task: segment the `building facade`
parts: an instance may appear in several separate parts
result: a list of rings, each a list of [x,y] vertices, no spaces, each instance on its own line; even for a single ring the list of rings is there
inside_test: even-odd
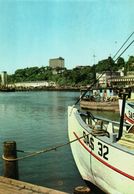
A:
[[[111,79],[118,77],[120,77],[120,72],[114,72],[106,71],[106,72],[102,74],[103,73],[96,73],[96,77],[99,81],[98,82],[98,86],[101,87],[105,87],[103,88],[107,87],[111,87]]]
[[[57,58],[54,58],[49,60],[49,66],[54,69],[57,68],[64,68],[65,64],[64,59],[61,57]]]
[[[132,71],[127,73],[127,77],[126,75],[125,77],[123,73],[118,71],[119,72],[112,72],[112,75],[111,72],[108,71],[103,74],[96,73],[98,74],[96,74],[96,78],[99,78],[98,85],[100,87],[121,87],[119,88],[126,87],[133,87],[134,85],[134,72]]]
[[[108,81],[111,83],[112,87],[130,87],[134,86],[134,75],[132,76],[125,76],[113,78]]]
[[[30,88],[30,87],[33,88],[50,87],[56,87],[56,83],[51,81],[52,82],[42,81],[32,81],[30,82],[19,82],[12,84],[8,84],[9,87],[17,87]]]

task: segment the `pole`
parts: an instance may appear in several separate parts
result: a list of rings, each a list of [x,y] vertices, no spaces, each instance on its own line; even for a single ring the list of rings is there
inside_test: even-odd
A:
[[[122,108],[121,113],[120,123],[119,132],[118,136],[117,141],[121,139],[120,138],[122,137],[123,130],[124,116],[125,109],[126,97],[128,94],[126,93],[124,93],[123,96]]]
[[[16,161],[8,161],[9,158],[9,160],[11,159],[15,159],[17,158],[16,143],[15,141],[8,141],[4,142],[4,159],[5,157],[4,164],[4,177],[10,178],[18,180],[19,179],[18,166],[18,162]]]

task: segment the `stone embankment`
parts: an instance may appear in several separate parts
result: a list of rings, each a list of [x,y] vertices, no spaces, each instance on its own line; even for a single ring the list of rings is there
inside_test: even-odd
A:
[[[80,87],[65,87],[67,86],[63,87],[21,87],[23,86],[19,87],[13,87],[9,86],[11,87],[1,87],[0,90],[2,92],[7,92],[22,91],[80,91]]]

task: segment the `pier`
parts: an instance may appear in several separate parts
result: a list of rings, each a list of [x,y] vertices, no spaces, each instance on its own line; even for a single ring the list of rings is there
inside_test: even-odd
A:
[[[40,186],[39,186],[32,184],[16,180],[9,178],[7,178],[0,176],[0,194],[68,194],[66,193],[61,191],[55,190],[48,188]]]

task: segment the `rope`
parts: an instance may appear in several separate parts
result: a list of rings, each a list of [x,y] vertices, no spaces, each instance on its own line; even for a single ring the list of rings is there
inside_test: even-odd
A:
[[[55,146],[50,148],[46,148],[42,150],[37,151],[21,157],[9,159],[7,158],[3,155],[2,154],[2,158],[3,160],[11,162],[21,160],[35,156],[39,154],[45,153],[48,152],[55,150],[55,151],[59,148],[63,147],[72,143],[79,140],[80,139],[82,139],[85,135],[82,136],[66,143],[58,145],[59,146]],[[26,151],[18,150],[21,152],[25,152]]]
[[[32,153],[34,151],[28,151],[20,150],[16,150],[17,152],[26,153]]]
[[[126,40],[119,49],[113,57],[113,60],[116,56],[121,50],[131,37],[134,33],[133,31],[132,33]]]
[[[134,42],[134,40],[132,41],[131,42],[121,53],[116,59],[116,60],[113,61],[116,62],[122,55]]]
[[[109,136],[109,133],[105,130],[103,129],[99,130],[93,129],[92,133],[90,133],[94,136]]]

